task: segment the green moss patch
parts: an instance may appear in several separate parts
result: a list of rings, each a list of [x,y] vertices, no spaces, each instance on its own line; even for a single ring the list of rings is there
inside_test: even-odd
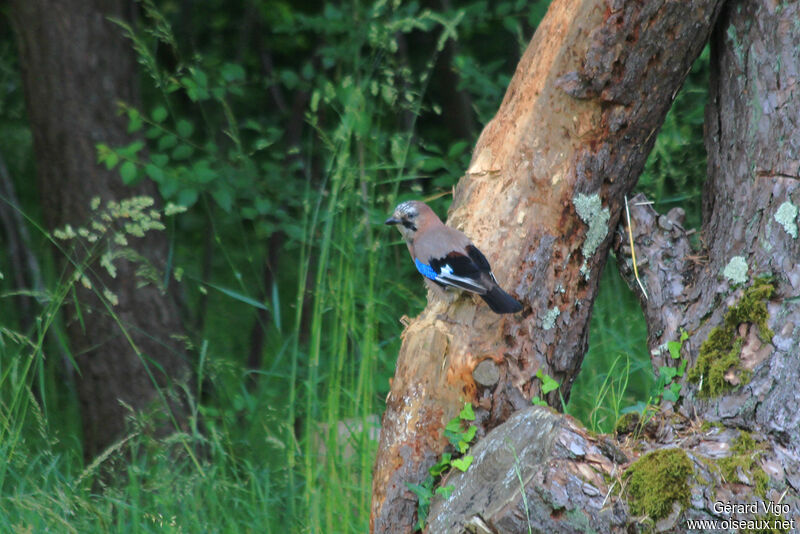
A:
[[[743,323],[755,324],[758,328],[758,334],[762,341],[769,342],[775,334],[767,325],[768,315],[766,304],[774,292],[774,287],[768,279],[761,278],[756,280],[752,286],[747,289],[739,302],[729,308],[724,317],[723,324],[713,329],[701,346],[696,365],[689,370],[688,377],[691,382],[698,383],[702,378],[703,384],[698,396],[706,398],[718,396],[734,388],[724,377],[730,368],[739,369],[739,380],[741,385],[747,384],[751,378],[750,373],[740,368],[740,354],[744,340],[738,335],[738,326]]]
[[[756,495],[765,496],[768,488],[769,477],[757,461],[763,453],[763,447],[756,442],[749,433],[742,431],[732,444],[730,457],[721,458],[717,463],[726,482],[745,482],[740,475],[740,473],[750,481]]]
[[[633,515],[646,515],[655,520],[665,517],[671,512],[674,502],[680,503],[684,508],[688,506],[690,495],[690,489],[687,479],[693,472],[692,462],[682,450],[673,448],[651,452],[642,457],[631,465],[625,472],[627,483],[630,510]]]

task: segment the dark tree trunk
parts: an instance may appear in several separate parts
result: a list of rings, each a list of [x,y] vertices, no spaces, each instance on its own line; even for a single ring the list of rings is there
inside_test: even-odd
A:
[[[522,298],[527,308],[519,317],[498,316],[464,298],[446,309],[447,321],[441,320],[442,307],[430,306],[407,327],[385,413],[373,485],[372,524],[373,532],[409,532],[413,526],[417,499],[405,484],[421,482],[446,445],[441,429],[467,399],[478,406],[478,436],[483,435],[541,394],[537,370],[559,380],[561,394],[566,399],[587,347],[589,319],[599,277],[628,191],[634,186],[674,96],[707,39],[722,4],[721,0],[677,2],[554,1],[522,59],[496,116],[483,130],[465,177],[459,183],[448,222],[462,229],[487,255],[501,283]],[[498,371],[490,381],[473,374],[480,362]],[[547,400],[558,405],[559,392],[552,392]]]
[[[86,225],[91,217],[90,199],[119,200],[137,195],[157,196],[153,187],[147,182],[133,188],[125,187],[117,175],[97,165],[96,143],[119,146],[132,141],[126,133],[126,119],[117,116],[117,101],[136,103],[136,66],[130,43],[107,17],[129,19],[134,3],[121,0],[17,0],[10,2],[18,39],[28,111],[37,159],[38,182],[47,226],[50,230],[69,224],[75,226]],[[75,284],[81,309],[67,308],[67,327],[71,347],[79,367],[80,379],[78,384],[83,423],[85,455],[89,459],[122,435],[128,411],[123,403],[135,409],[158,408],[163,411],[165,398],[158,390],[173,380],[188,380],[188,364],[180,345],[169,337],[182,332],[175,302],[152,284],[137,287],[143,281],[136,273],[136,265],[124,259],[116,259],[117,277],[99,276],[91,281],[95,287],[107,287],[120,301],[112,309],[131,338],[130,342],[95,293]],[[164,233],[150,232],[146,238],[130,240],[131,246],[158,268],[163,268],[168,245]],[[179,425],[186,417],[182,402],[166,402]],[[172,420],[160,428],[168,429]]]

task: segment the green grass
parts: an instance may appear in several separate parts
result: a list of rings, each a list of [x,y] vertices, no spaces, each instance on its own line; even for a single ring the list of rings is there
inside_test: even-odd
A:
[[[603,273],[591,318],[589,346],[579,373],[575,380],[566,410],[594,431],[601,432],[611,432],[616,421],[624,409],[649,400],[655,381],[648,354],[646,325],[637,299],[619,275],[615,258],[610,257]]]

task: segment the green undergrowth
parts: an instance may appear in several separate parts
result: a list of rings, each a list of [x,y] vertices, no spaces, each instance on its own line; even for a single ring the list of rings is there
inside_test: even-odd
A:
[[[774,334],[767,324],[768,314],[766,303],[771,297],[774,291],[774,285],[767,279],[761,278],[756,280],[752,286],[746,289],[741,299],[726,311],[722,324],[712,329],[707,340],[702,343],[696,365],[689,370],[688,377],[691,382],[697,383],[702,380],[702,386],[698,393],[702,397],[706,398],[718,396],[734,388],[725,378],[725,374],[732,368],[738,370],[741,384],[747,384],[751,377],[748,371],[739,369],[740,354],[744,341],[738,333],[738,326],[743,323],[750,323],[757,326],[758,334],[762,341],[769,342]]]

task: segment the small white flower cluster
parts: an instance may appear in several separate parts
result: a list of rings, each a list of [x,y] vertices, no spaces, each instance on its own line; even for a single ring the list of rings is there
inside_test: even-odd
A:
[[[115,250],[111,243],[121,247],[128,247],[128,236],[143,237],[149,230],[165,230],[165,226],[161,221],[162,216],[161,212],[153,208],[154,198],[147,196],[136,196],[118,202],[113,200],[107,201],[101,210],[102,200],[96,196],[89,202],[93,214],[89,225],[75,228],[68,224],[62,228],[54,230],[53,235],[58,240],[67,241],[79,238],[91,244],[97,243],[104,237],[108,238],[108,247],[99,260],[100,265],[113,279],[118,275],[114,260],[119,257],[130,257],[124,250]],[[92,283],[80,267],[74,274],[73,280],[88,289],[92,289]],[[164,210],[164,215],[169,216],[187,211],[184,206],[168,203]],[[106,287],[103,291],[103,296],[115,307],[118,303],[118,297]]]

